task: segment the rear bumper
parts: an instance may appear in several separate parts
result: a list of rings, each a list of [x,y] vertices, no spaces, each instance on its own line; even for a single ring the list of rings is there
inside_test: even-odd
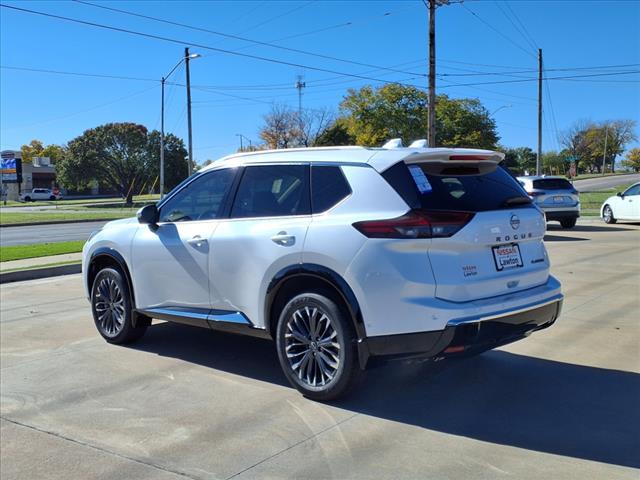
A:
[[[560,220],[567,219],[580,218],[580,210],[569,210],[551,211],[547,211],[543,210],[545,214],[547,221]]]
[[[559,294],[548,300],[509,311],[468,318],[455,319],[448,322],[444,330],[372,337],[362,339],[359,344],[360,367],[365,368],[370,361],[381,361],[400,359],[417,359],[440,358],[469,355],[492,349],[524,338],[533,332],[551,326],[559,316],[562,308],[563,296]]]

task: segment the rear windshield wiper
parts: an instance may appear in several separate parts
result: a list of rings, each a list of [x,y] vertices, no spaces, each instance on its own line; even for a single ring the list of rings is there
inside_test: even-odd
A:
[[[532,200],[528,197],[522,196],[518,196],[516,197],[512,197],[507,199],[503,202],[503,206],[507,207],[512,206],[518,205],[531,204]]]

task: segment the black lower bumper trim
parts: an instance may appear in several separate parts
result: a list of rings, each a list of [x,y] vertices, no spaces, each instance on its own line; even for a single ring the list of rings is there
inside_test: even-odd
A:
[[[478,353],[522,339],[535,331],[550,327],[561,313],[562,299],[558,301],[522,312],[481,321],[461,323],[447,326],[444,330],[372,337],[366,338],[359,342],[360,363],[364,369],[370,360],[383,361],[401,359],[421,359],[437,357],[459,356]]]
[[[556,212],[545,212],[546,219],[549,221],[578,218],[580,217],[579,211],[558,211]]]

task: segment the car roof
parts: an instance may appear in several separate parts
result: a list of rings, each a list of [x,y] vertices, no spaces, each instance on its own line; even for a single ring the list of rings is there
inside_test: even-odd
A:
[[[392,148],[384,148],[353,146],[333,146],[329,147],[318,147],[265,150],[236,153],[217,160],[203,168],[201,172],[220,168],[263,163],[278,163],[305,162],[370,165],[379,171],[383,171],[398,162],[411,155],[429,153],[477,155],[481,154],[485,155],[490,154],[496,155],[496,152],[487,150],[455,148],[412,148],[408,147]]]

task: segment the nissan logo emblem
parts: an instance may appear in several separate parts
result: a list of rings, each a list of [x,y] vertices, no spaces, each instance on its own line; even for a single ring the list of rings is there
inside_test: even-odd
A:
[[[516,215],[512,215],[510,221],[511,228],[515,230],[519,228],[520,224],[520,220],[518,216]]]

